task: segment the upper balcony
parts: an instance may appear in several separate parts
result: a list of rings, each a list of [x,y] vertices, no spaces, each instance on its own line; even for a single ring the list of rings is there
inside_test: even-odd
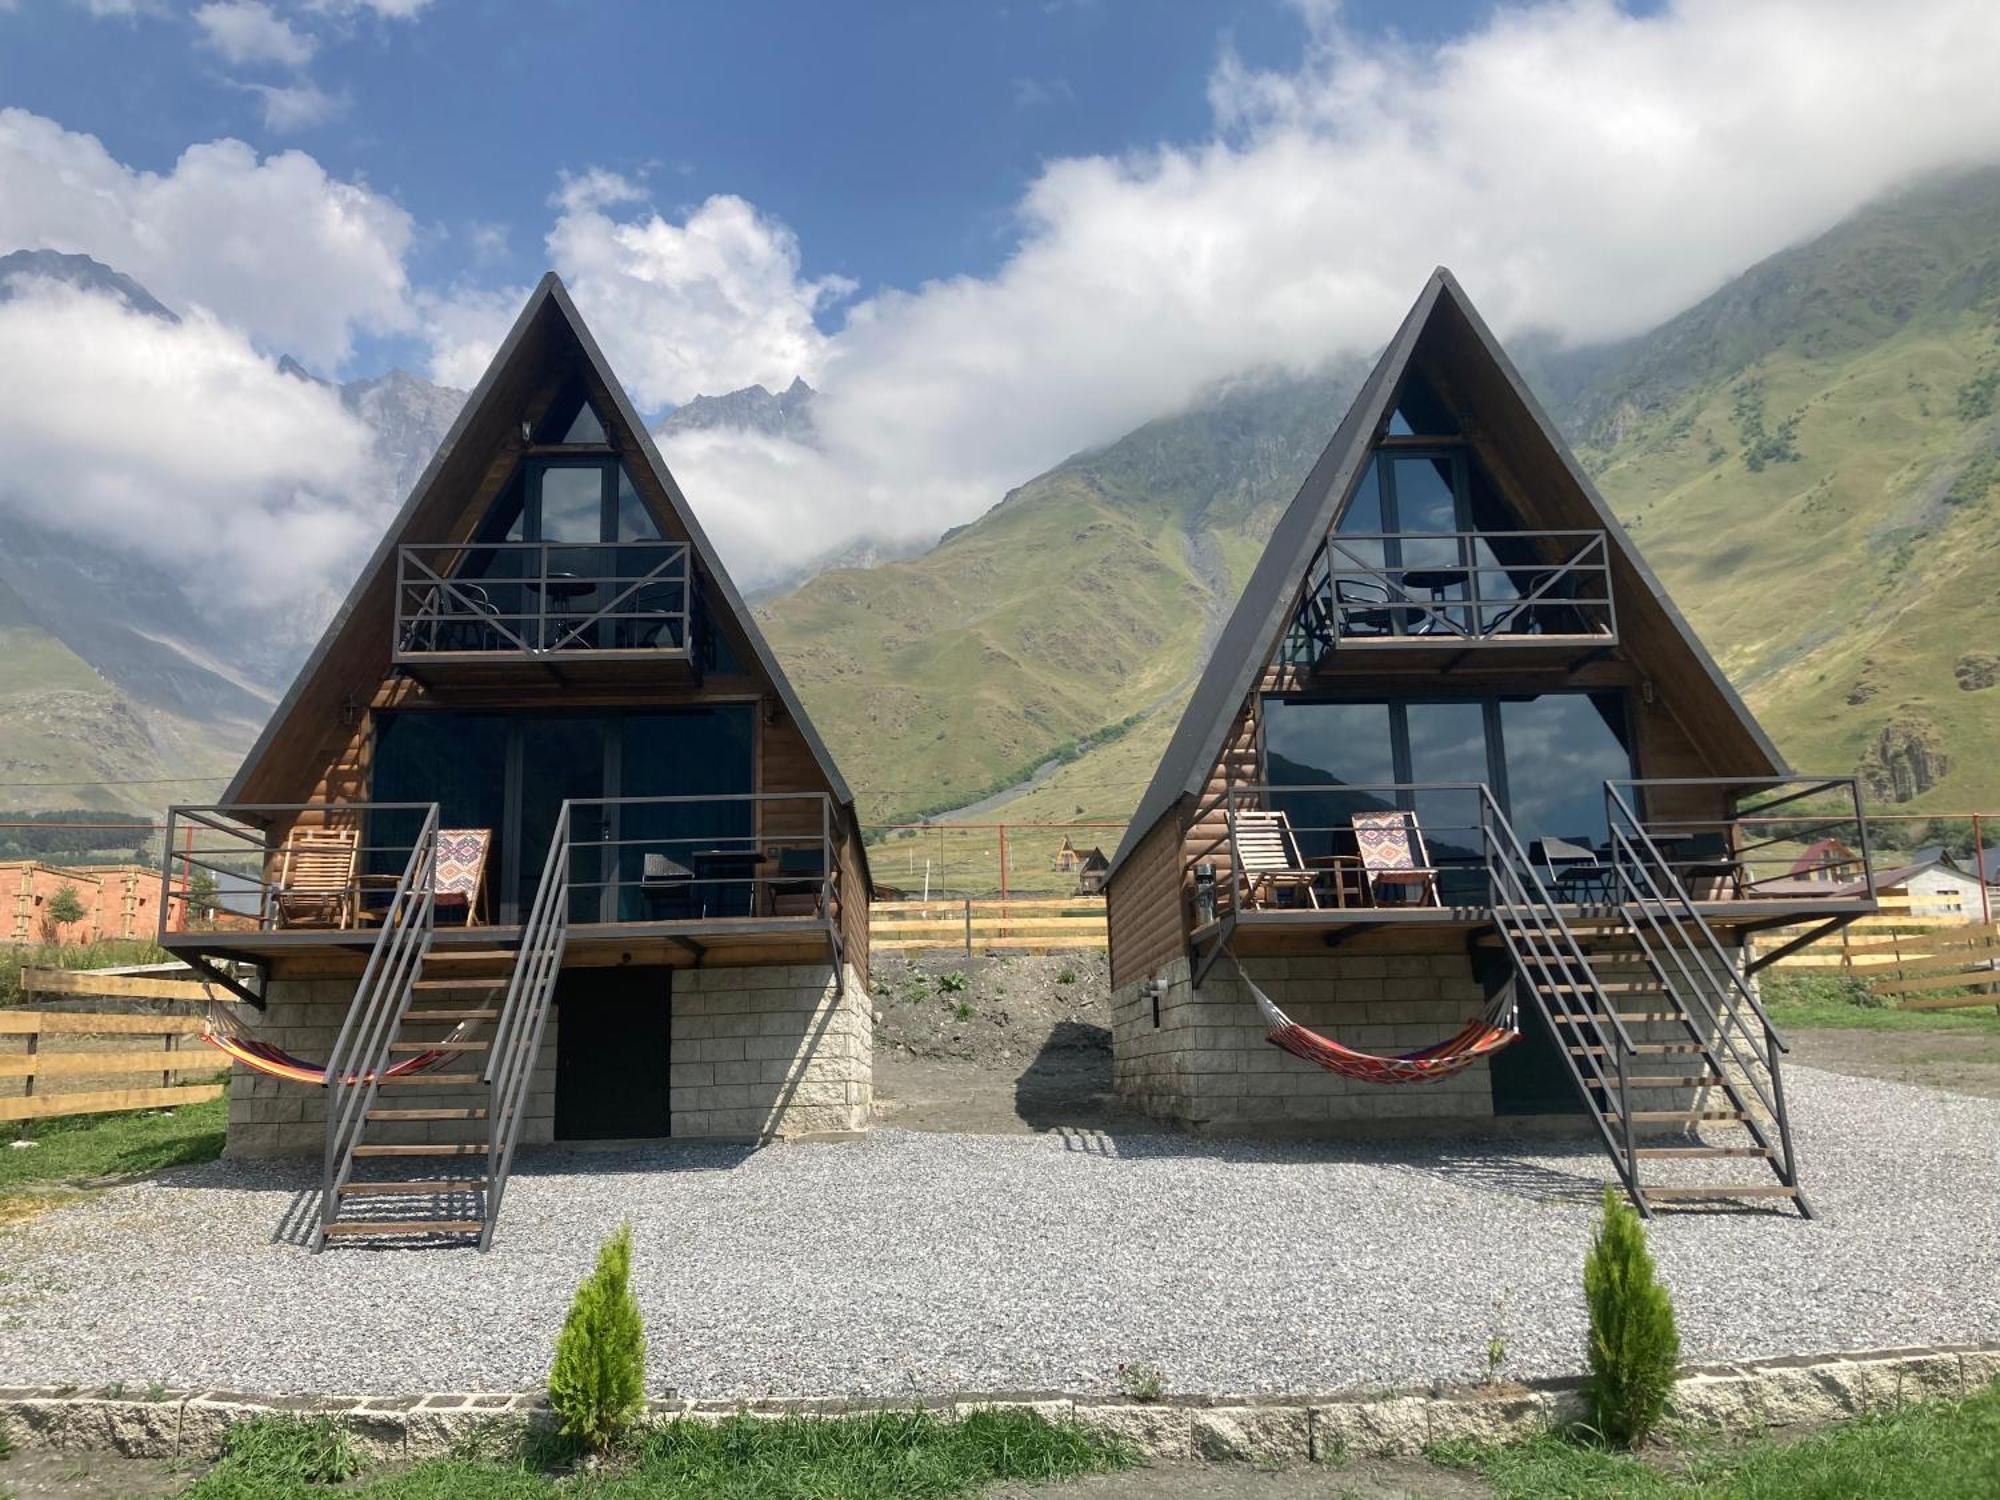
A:
[[[1309,567],[1289,652],[1296,665],[1320,669],[1351,653],[1411,654],[1425,665],[1437,665],[1440,654],[1450,654],[1446,666],[1468,652],[1491,653],[1490,664],[1544,661],[1552,655],[1597,654],[1618,641],[1606,534],[1599,530],[1570,531],[1470,531],[1415,534],[1334,532],[1324,542]]]
[[[686,543],[658,541],[574,542],[511,541],[404,545],[399,547],[393,661],[406,669],[530,664],[551,669],[677,665],[691,672],[696,665],[690,549]]]

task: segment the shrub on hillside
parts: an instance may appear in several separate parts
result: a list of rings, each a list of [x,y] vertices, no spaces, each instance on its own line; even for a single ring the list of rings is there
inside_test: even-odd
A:
[[[628,1222],[600,1248],[594,1271],[581,1283],[560,1334],[548,1389],[551,1406],[561,1422],[563,1434],[593,1450],[607,1449],[632,1425],[644,1407],[645,1343],[640,1311],[630,1289],[631,1229]]]
[[[1584,1265],[1584,1286],[1589,1318],[1588,1377],[1586,1391],[1594,1426],[1605,1441],[1632,1448],[1645,1440],[1661,1416],[1672,1391],[1680,1347],[1674,1312],[1666,1287],[1660,1283],[1639,1216],[1612,1188],[1605,1188],[1602,1218]]]

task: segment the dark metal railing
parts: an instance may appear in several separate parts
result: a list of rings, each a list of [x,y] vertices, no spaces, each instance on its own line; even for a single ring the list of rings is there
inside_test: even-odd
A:
[[[352,1174],[353,1156],[391,1057],[391,1045],[398,1033],[432,937],[438,809],[434,803],[428,807],[414,847],[397,884],[327,1062],[322,1082],[328,1090],[319,1232],[313,1248],[321,1249],[340,1208],[340,1193]]]
[[[807,792],[575,799],[567,804],[569,834],[563,855],[571,923],[606,923],[816,915],[831,925],[837,913],[839,896],[832,798],[824,792]]]
[[[1796,1157],[1778,1057],[1789,1050],[1746,976],[1727,952],[1617,782],[1606,784],[1606,801],[1619,903],[1649,970],[1716,1056],[1718,1082],[1758,1146],[1769,1152],[1781,1182],[1795,1190],[1800,1211],[1810,1218],[1812,1211],[1799,1187]],[[1778,1139],[1774,1145],[1741,1089],[1746,1084],[1777,1129]]]
[[[1649,1211],[1640,1179],[1630,1087],[1631,1065],[1637,1055],[1634,1041],[1611,998],[1604,992],[1590,958],[1546,886],[1488,787],[1481,786],[1482,823],[1496,926],[1520,977],[1541,1013],[1629,1194],[1643,1215]],[[1618,1128],[1614,1131],[1604,1106],[1615,1100]]]
[[[324,802],[179,805],[168,808],[162,866],[165,899],[160,903],[159,940],[166,941],[172,907],[185,907],[184,926],[192,930],[269,931],[313,928],[351,931],[365,940],[385,917],[399,883],[419,849],[426,821],[437,808],[429,802],[347,803]],[[352,831],[354,839],[351,877],[320,915],[288,913],[284,880],[286,842],[294,832]],[[333,896],[322,881],[315,884],[312,894]]]
[[[1676,877],[1697,901],[1777,899],[1874,900],[1874,862],[1868,821],[1855,777],[1697,777],[1620,780],[1607,783],[1607,798],[1616,796],[1630,813],[1641,814],[1641,826]],[[1664,805],[1714,803],[1713,814],[1662,811]]]
[[[395,660],[406,663],[452,657],[565,656],[614,652],[691,655],[693,607],[689,547],[686,543],[632,541],[611,543],[495,542],[402,545],[398,550],[395,633]]]
[[[1443,646],[1585,638],[1600,646],[1616,643],[1617,627],[1606,535],[1601,531],[1473,531],[1448,533],[1329,534],[1310,562],[1288,655],[1306,660],[1342,645],[1434,643]]]
[[[572,805],[566,802],[559,812],[532,907],[527,918],[483,1076],[489,1088],[488,1182],[479,1249],[489,1249],[509,1176],[532,1081],[567,943],[569,900],[567,875]]]

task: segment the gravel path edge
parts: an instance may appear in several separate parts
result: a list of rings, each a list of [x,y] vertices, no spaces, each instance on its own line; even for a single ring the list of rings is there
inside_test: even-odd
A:
[[[921,1406],[951,1421],[982,1409],[1029,1409],[1052,1421],[1072,1421],[1124,1443],[1147,1460],[1243,1461],[1266,1465],[1362,1457],[1408,1457],[1448,1440],[1519,1441],[1582,1418],[1582,1381],[1569,1378],[1482,1387],[1261,1397],[1173,1396],[1149,1402],[1047,1393],[967,1394],[892,1402],[838,1398],[777,1398],[743,1402],[651,1401],[648,1420],[833,1416]],[[0,1387],[0,1426],[17,1444],[69,1453],[114,1452],[126,1458],[214,1460],[233,1424],[265,1416],[330,1417],[341,1424],[370,1459],[392,1463],[499,1451],[550,1417],[541,1395],[444,1393],[405,1397],[274,1397],[225,1392],[155,1392],[145,1399],[64,1387]],[[1848,1419],[1917,1401],[1963,1398],[2000,1379],[2000,1342],[1915,1349],[1873,1350],[1686,1367],[1679,1376],[1667,1420],[1672,1428],[1739,1433]]]

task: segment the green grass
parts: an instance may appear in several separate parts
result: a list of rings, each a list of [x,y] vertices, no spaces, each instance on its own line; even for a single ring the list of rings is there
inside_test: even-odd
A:
[[[0,1148],[0,1194],[10,1189],[75,1185],[106,1177],[140,1175],[168,1167],[216,1159],[222,1148],[227,1112],[226,1097],[172,1110],[77,1116],[31,1122],[25,1137],[37,1143],[33,1149]]]
[[[1500,1500],[1802,1500],[1986,1500],[2000,1492],[2000,1382],[1963,1402],[1914,1405],[1898,1412],[1858,1420],[1797,1441],[1764,1440],[1741,1448],[1694,1448],[1665,1464],[1551,1437],[1500,1448],[1455,1445],[1435,1451],[1437,1461],[1480,1472]]]
[[[1872,998],[1860,981],[1845,977],[1768,972],[1760,978],[1761,998],[1777,1028],[1824,1028],[1887,1031],[1963,1031],[2000,1035],[2000,1010],[1985,1006],[1946,1010],[1908,1010],[1890,1007]]]
[[[336,1492],[376,1500],[534,1500],[559,1495],[605,1500],[945,1500],[999,1481],[1056,1481],[1130,1465],[1125,1451],[1073,1425],[1054,1425],[1026,1412],[984,1412],[951,1424],[924,1412],[892,1412],[840,1419],[733,1420],[717,1425],[679,1421],[662,1426],[596,1470],[565,1475],[534,1460],[559,1456],[542,1452],[510,1463],[466,1458],[427,1462],[403,1471],[366,1476]],[[323,1484],[346,1464],[316,1424],[273,1420],[238,1428],[224,1461],[187,1491],[188,1500],[272,1500],[329,1493]]]
[[[149,940],[110,939],[88,944],[13,946],[0,945],[0,1005],[20,1003],[21,997],[21,971],[25,968],[61,968],[88,969],[167,962],[172,956]]]

